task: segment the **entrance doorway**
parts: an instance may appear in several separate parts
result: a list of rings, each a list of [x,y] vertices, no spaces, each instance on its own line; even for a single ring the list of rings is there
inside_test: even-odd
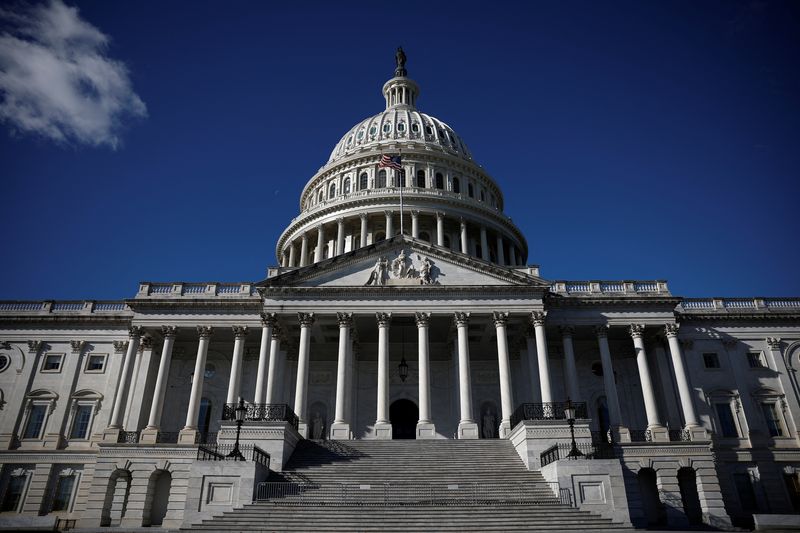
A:
[[[416,426],[419,416],[418,407],[413,401],[406,399],[398,399],[390,405],[390,421],[392,425],[392,439],[416,439]]]

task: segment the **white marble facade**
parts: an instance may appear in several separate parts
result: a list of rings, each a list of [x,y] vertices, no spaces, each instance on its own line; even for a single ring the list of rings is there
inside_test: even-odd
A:
[[[512,438],[511,415],[520,404],[570,400],[587,403],[590,430],[611,432],[622,451],[614,478],[636,526],[654,519],[645,480],[652,473],[670,526],[694,520],[693,511],[680,504],[687,470],[696,482],[702,520],[713,524],[746,523],[754,513],[798,513],[800,393],[795,370],[800,366],[800,298],[685,299],[671,294],[665,281],[566,281],[541,278],[538,266],[529,265],[525,236],[503,212],[503,194],[492,178],[474,162],[462,139],[443,122],[416,110],[418,86],[401,72],[384,85],[386,110],[351,127],[301,194],[300,213],[282,234],[276,248],[278,263],[261,282],[142,283],[132,299],[112,302],[0,301],[0,525],[50,525],[56,517],[79,519],[86,526],[182,525],[192,489],[192,459],[197,442],[213,440],[221,429],[222,407],[241,398],[252,404],[285,404],[298,415],[300,435],[309,438]],[[377,165],[382,155],[401,153],[404,173]],[[123,511],[118,499],[127,490],[143,495]],[[408,377],[401,379],[400,361],[408,364]],[[152,501],[169,501],[163,510]],[[258,477],[249,470],[241,480]]]

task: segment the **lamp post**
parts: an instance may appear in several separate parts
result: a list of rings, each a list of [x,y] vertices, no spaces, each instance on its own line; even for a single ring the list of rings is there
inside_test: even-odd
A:
[[[408,377],[409,370],[409,366],[405,358],[404,353],[405,344],[404,341],[404,330],[401,326],[401,361],[398,366],[398,371],[401,382],[405,382]]]
[[[247,410],[243,398],[239,397],[239,402],[234,411],[237,428],[236,438],[234,446],[232,450],[227,457],[237,460],[244,461],[245,459],[239,448],[240,433],[243,422],[246,416]]]
[[[572,458],[580,457],[584,455],[577,447],[574,435],[574,427],[576,410],[571,401],[568,397],[566,408],[565,406],[564,412],[569,424],[571,436],[571,449],[567,457]]]

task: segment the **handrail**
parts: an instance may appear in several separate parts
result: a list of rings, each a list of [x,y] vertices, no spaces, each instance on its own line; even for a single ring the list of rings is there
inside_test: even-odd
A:
[[[568,407],[568,402],[547,402],[543,403],[524,403],[518,406],[511,417],[511,427],[514,428],[520,422],[524,420],[566,420],[564,409]],[[586,402],[572,402],[571,405],[576,410],[576,419],[585,419],[589,418]]]
[[[288,404],[244,404],[247,410],[245,416],[245,421],[286,421],[296,429],[298,429],[299,421],[297,416]],[[237,403],[230,403],[223,406],[222,420],[228,421],[235,420],[235,411],[239,404]]]

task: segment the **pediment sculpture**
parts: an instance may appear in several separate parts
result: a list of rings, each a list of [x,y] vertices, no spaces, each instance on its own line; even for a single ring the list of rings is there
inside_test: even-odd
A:
[[[405,250],[401,249],[395,258],[390,261],[386,256],[379,257],[371,271],[364,286],[409,285],[423,285],[438,284],[437,278],[439,273],[439,269],[429,257],[424,257],[418,254],[406,254]]]

